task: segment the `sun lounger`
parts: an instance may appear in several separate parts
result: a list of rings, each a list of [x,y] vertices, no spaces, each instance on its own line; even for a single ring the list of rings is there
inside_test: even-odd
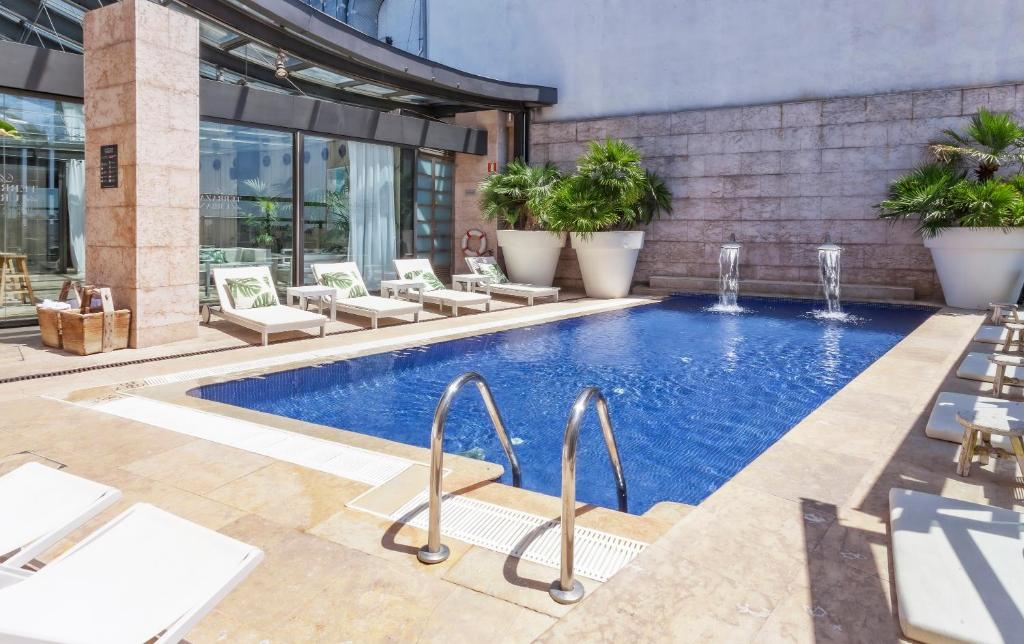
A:
[[[1003,326],[985,325],[980,327],[973,340],[975,342],[998,345],[1004,345],[1008,336],[1009,332],[1007,328]]]
[[[941,392],[938,397],[927,422],[925,432],[928,437],[960,444],[963,440],[964,427],[956,421],[956,413],[958,409],[965,410],[1004,407],[1019,407],[1024,412],[1024,404],[997,398],[950,392]],[[1010,450],[1011,446],[1007,437],[996,434],[991,434],[991,442],[994,447]]]
[[[158,644],[179,642],[189,630],[252,571],[264,554],[258,549],[147,504],[137,504],[122,513],[38,572],[30,573],[0,566],[0,642],[68,642],[143,643],[155,637]]]
[[[956,500],[920,492],[894,488],[890,492],[890,523],[894,579],[900,623],[904,634],[911,639],[924,642],[1020,642],[1024,636],[1024,519],[1019,512]]]
[[[559,295],[560,287],[540,286],[510,282],[493,257],[467,257],[465,261],[474,274],[490,277],[490,293],[527,299],[529,307],[533,305],[535,298],[541,298],[552,297],[557,303]]]
[[[412,315],[414,323],[419,321],[419,315],[422,310],[422,304],[401,300],[370,295],[367,289],[356,264],[353,262],[312,264],[312,272],[318,284],[335,288],[335,303],[336,309],[352,314],[371,318],[371,328],[377,329],[379,318],[397,318],[404,315]]]
[[[46,551],[61,539],[116,502],[122,496],[119,490],[34,462],[29,462],[0,477],[0,562],[11,568],[20,568]]]
[[[995,377],[996,367],[990,360],[992,354],[977,352],[969,352],[963,360],[957,370],[956,375],[964,379],[992,383]],[[1024,378],[1024,368],[1011,367],[1006,368],[1006,378],[1015,380]]]
[[[268,334],[273,333],[319,327],[321,338],[326,334],[327,316],[287,306],[280,304],[269,269],[265,266],[222,268],[213,269],[214,279],[219,299],[223,318],[242,327],[259,332],[264,346],[268,345]]]
[[[454,290],[445,288],[433,271],[429,261],[425,259],[404,259],[393,260],[399,277],[403,279],[418,279],[427,285],[421,290],[414,290],[418,298],[421,294],[423,301],[437,304],[443,312],[444,306],[450,306],[453,316],[458,316],[458,307],[483,304],[486,311],[490,311],[491,299],[489,292],[490,284],[484,284],[485,293]]]

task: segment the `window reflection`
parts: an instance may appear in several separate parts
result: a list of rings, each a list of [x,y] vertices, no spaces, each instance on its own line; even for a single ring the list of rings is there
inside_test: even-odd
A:
[[[280,291],[291,285],[293,225],[292,220],[292,137],[290,133],[245,126],[203,121],[200,128],[200,225],[199,280],[201,298],[216,299],[216,291],[212,283],[212,269],[219,267],[264,265],[270,268]]]

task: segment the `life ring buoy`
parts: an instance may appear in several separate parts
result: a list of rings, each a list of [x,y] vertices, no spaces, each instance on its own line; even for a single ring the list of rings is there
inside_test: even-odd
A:
[[[461,248],[465,256],[470,257],[476,257],[481,256],[487,251],[487,238],[485,233],[478,229],[471,229],[466,232],[461,241]],[[471,247],[475,240],[475,248]]]

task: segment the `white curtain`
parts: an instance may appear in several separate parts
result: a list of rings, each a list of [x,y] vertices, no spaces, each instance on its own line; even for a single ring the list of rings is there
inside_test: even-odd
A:
[[[72,263],[79,274],[84,274],[85,264],[84,196],[84,160],[74,159],[66,161],[67,196],[70,239],[70,247]]]
[[[392,147],[351,141],[348,145],[350,169],[350,221],[349,254],[351,260],[357,262],[368,288],[372,290],[377,289],[383,276],[393,270],[392,265],[396,250],[397,236],[395,210],[394,151]]]

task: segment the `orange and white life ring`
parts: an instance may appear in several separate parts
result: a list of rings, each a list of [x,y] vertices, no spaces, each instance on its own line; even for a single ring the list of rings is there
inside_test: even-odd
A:
[[[487,251],[487,238],[485,233],[478,229],[471,229],[466,232],[461,241],[461,248],[465,256],[470,257],[476,257],[481,256]],[[475,244],[475,248],[470,246]]]

